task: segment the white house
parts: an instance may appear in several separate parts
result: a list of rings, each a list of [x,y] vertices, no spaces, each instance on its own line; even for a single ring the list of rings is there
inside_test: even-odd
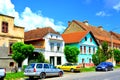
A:
[[[66,61],[63,51],[64,49],[64,42],[60,34],[52,29],[51,27],[45,27],[43,28],[39,28],[25,32],[25,43],[28,44],[32,44],[35,48],[34,52],[42,52],[44,55],[46,60],[48,60],[51,64],[56,65],[60,65],[65,63]]]

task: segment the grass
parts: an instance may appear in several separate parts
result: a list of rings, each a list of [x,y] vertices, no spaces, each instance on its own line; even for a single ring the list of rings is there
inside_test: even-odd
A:
[[[95,71],[95,67],[91,67],[89,68],[82,68],[81,67],[80,72],[88,72]]]
[[[118,64],[113,68],[117,69],[115,68],[120,68],[120,64]]]
[[[18,72],[16,73],[6,73],[6,75],[5,80],[17,80],[18,79],[19,80],[20,78],[24,78],[24,76],[23,72]]]

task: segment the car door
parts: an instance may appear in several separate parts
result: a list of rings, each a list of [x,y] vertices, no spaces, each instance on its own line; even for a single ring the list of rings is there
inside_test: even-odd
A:
[[[62,70],[66,71],[67,69],[67,63],[66,63],[62,65],[61,68]]]
[[[54,66],[50,64],[51,74],[53,76],[58,75],[58,69]]]
[[[46,74],[46,76],[52,76],[51,70],[49,64],[44,64],[44,70]]]

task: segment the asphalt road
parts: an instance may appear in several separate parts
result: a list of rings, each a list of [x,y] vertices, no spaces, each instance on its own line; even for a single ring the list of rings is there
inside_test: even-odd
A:
[[[91,72],[77,73],[65,73],[63,77],[52,77],[44,79],[45,80],[120,80],[120,69],[115,69],[114,71],[102,72],[104,71],[100,72]]]

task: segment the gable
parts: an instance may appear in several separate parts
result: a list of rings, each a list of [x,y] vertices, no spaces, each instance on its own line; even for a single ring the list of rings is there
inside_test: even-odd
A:
[[[91,32],[89,32],[80,42],[80,44],[89,45],[94,46],[98,46],[98,44],[95,38]]]
[[[72,21],[73,22],[69,22],[69,26],[68,27],[63,33],[63,34],[75,32],[81,31],[85,31],[84,30],[81,26],[80,28],[80,25],[79,25]]]

